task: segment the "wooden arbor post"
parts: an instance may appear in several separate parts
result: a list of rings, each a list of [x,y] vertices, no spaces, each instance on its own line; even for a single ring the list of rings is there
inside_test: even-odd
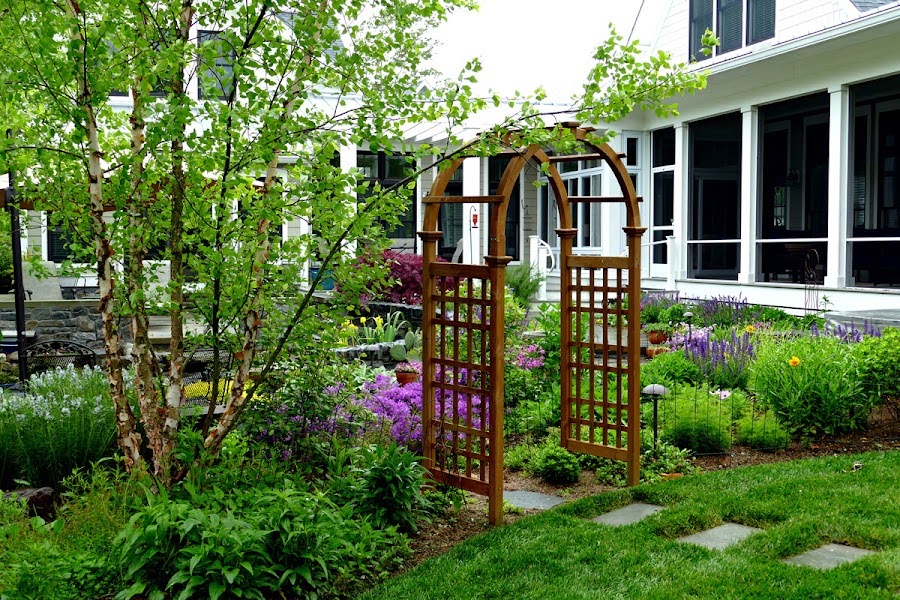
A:
[[[560,192],[555,189],[561,226],[556,232],[560,239],[561,299],[561,445],[569,450],[627,462],[627,484],[636,485],[640,480],[640,260],[641,238],[646,229],[640,226],[639,199],[621,156],[605,144],[597,146],[585,141],[588,131],[573,125],[570,131],[593,153],[550,157],[550,182],[558,177],[555,163],[583,160],[600,160],[608,165],[619,186],[620,196],[568,196],[564,188]],[[577,231],[571,224],[571,206],[578,203],[620,203],[625,205],[626,225],[623,230],[627,240],[627,255],[616,257],[574,254],[573,241]]]
[[[513,164],[509,165],[495,196],[443,196],[452,174],[462,165],[463,159],[457,159],[438,176],[429,195],[423,199],[425,210],[423,231],[418,234],[423,243],[423,443],[424,465],[437,481],[489,497],[489,521],[493,524],[502,523],[503,481],[504,351],[505,269],[512,258],[505,255],[505,225],[508,200],[518,174],[507,176]],[[437,244],[444,234],[437,227],[440,205],[450,203],[488,204],[491,210],[489,252],[480,265],[437,263]]]

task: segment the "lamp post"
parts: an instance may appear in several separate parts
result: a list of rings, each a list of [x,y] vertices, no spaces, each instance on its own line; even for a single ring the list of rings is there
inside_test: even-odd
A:
[[[658,447],[658,402],[660,397],[670,393],[666,387],[660,384],[652,384],[645,387],[641,392],[642,398],[647,401],[652,401],[653,405],[653,428],[654,450]]]
[[[27,360],[24,352],[26,344],[25,317],[24,302],[25,293],[24,288],[20,223],[18,206],[15,201],[15,184],[14,173],[11,168],[8,175],[9,185],[5,190],[5,205],[10,214],[12,259],[14,272],[14,299],[16,318],[17,347],[19,378],[22,385],[26,381],[28,372],[27,367]]]

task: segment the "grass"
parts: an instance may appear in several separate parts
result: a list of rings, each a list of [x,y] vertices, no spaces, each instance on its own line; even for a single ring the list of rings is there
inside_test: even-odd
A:
[[[524,599],[640,598],[645,599],[715,598],[895,598],[900,589],[900,452],[885,452],[788,462],[715,472],[603,494],[581,500],[478,536],[363,595],[360,600],[520,598]],[[843,543],[881,552],[826,572],[781,563],[783,559],[828,543]],[[729,521],[761,528],[765,531],[721,552],[676,542],[675,538],[717,525]],[[669,508],[637,524],[614,529],[589,522],[591,518],[634,500],[664,505]],[[852,470],[857,461],[863,467]]]

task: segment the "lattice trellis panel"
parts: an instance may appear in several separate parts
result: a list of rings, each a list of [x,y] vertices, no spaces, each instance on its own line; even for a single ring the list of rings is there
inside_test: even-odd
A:
[[[599,455],[627,461],[628,425],[631,417],[627,387],[628,364],[627,311],[623,309],[627,296],[627,270],[597,266],[571,266],[571,263],[590,265],[604,260],[587,257],[572,257],[569,271],[572,283],[568,295],[568,311],[570,320],[568,370],[570,385],[564,389],[564,433],[567,437],[569,450]]]
[[[423,327],[429,328],[435,342],[431,373],[426,373],[426,398],[433,398],[434,408],[423,445],[429,468],[437,481],[489,496],[490,468],[492,450],[490,409],[495,403],[492,386],[492,353],[491,325],[494,315],[491,278],[488,267],[480,265],[451,265],[438,263],[431,266],[431,280],[427,286],[434,312],[423,317]]]

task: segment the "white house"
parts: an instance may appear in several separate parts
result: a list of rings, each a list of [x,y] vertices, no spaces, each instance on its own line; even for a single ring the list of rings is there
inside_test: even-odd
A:
[[[752,302],[801,309],[809,305],[809,287],[838,310],[900,308],[900,33],[900,2],[880,0],[645,0],[633,34],[650,53],[665,49],[678,61],[698,60],[693,68],[709,72],[708,89],[679,101],[679,117],[665,121],[650,113],[635,113],[615,126],[622,133],[612,144],[626,154],[625,161],[643,201],[642,222],[647,228],[643,257],[644,288],[676,290],[689,297],[741,294]],[[536,261],[543,265],[556,247],[556,212],[548,189],[530,185],[537,172],[523,174],[507,223],[507,251],[517,261]],[[576,243],[582,252],[623,253],[622,216],[614,206],[581,204],[574,219],[580,230]],[[563,174],[573,195],[611,194],[612,177],[590,160],[568,164]],[[485,251],[484,228],[472,235],[469,213],[442,217],[448,243],[463,236],[465,250],[474,245]],[[497,158],[467,168],[464,187],[487,194],[499,175]],[[722,45],[708,58],[699,52],[701,35],[708,27],[716,33]],[[551,270],[548,294],[553,295],[554,277]]]
[[[612,144],[621,151],[643,203],[643,286],[647,289],[676,290],[689,297],[741,294],[753,302],[799,309],[809,306],[809,286],[838,310],[900,308],[900,98],[900,2],[880,0],[644,0],[633,34],[648,52],[669,51],[677,61],[698,60],[693,68],[709,72],[708,89],[679,100],[679,117],[664,121],[649,113],[635,113],[615,126],[621,132]],[[557,244],[555,204],[548,187],[533,186],[539,172],[532,168],[523,174],[508,211],[507,251],[515,261],[550,265]],[[459,249],[465,262],[475,261],[486,252],[487,211],[480,205],[454,204],[442,207],[443,255],[450,259]],[[575,243],[580,252],[618,255],[625,251],[620,207],[607,204],[581,204],[573,217],[580,230]],[[388,183],[403,174],[403,158],[351,147],[341,151],[341,166],[360,168],[366,177]],[[559,164],[572,195],[610,195],[614,179],[595,161]],[[490,194],[505,165],[505,159],[468,159],[449,193]],[[415,252],[423,212],[417,201],[393,233],[396,247]],[[52,263],[57,256],[54,233],[45,226],[29,232],[29,245]],[[406,143],[436,142],[447,136],[440,125],[423,125],[410,132]],[[708,58],[699,53],[700,37],[708,27],[717,33],[722,45]],[[437,169],[422,175],[416,189],[417,199],[427,194]],[[303,223],[284,224],[285,237],[302,231]],[[547,292],[552,298],[555,278],[551,269]]]

